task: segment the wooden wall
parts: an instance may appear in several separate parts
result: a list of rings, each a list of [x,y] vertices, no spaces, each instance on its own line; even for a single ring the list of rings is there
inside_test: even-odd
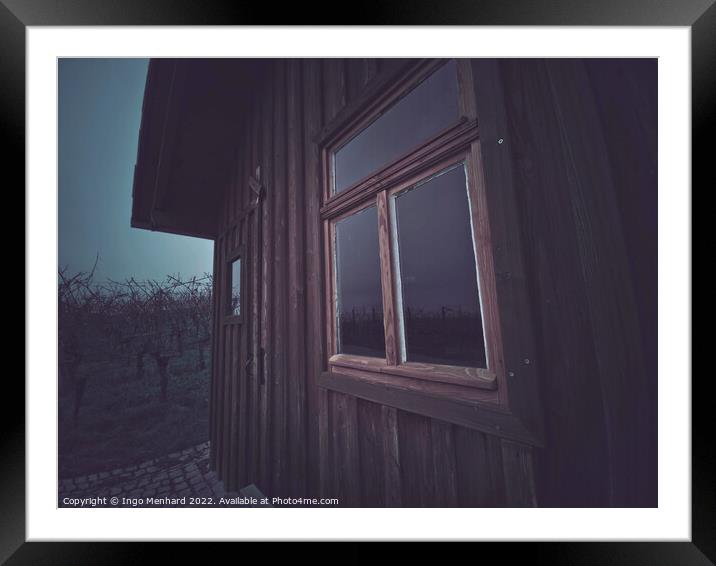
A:
[[[656,283],[657,234],[656,229],[656,60],[501,60],[497,65],[502,104],[502,121],[494,131],[481,127],[481,137],[504,136],[502,147],[508,151],[521,230],[529,293],[537,337],[540,384],[545,416],[545,448],[537,454],[537,486],[542,506],[656,506],[656,495]]]
[[[335,115],[381,73],[389,72],[395,60],[267,60],[256,74],[250,104],[236,128],[237,160],[234,179],[228,187],[215,248],[216,297],[223,298],[227,254],[238,244],[246,249],[243,324],[224,324],[218,311],[215,317],[210,431],[213,465],[230,491],[253,482],[268,495],[338,497],[345,506],[494,506],[639,504],[653,500],[638,482],[652,453],[639,442],[640,435],[649,434],[649,407],[633,399],[649,383],[642,353],[638,311],[650,308],[635,302],[629,259],[641,245],[635,235],[626,246],[613,172],[618,156],[610,154],[604,118],[600,116],[591,81],[582,63],[494,61],[488,70],[475,62],[474,75],[481,138],[504,138],[507,145],[485,144],[486,183],[496,190],[509,182],[521,226],[530,305],[537,341],[535,359],[545,404],[545,448],[541,451],[513,441],[317,386],[324,367],[323,282],[319,153],[314,137]],[[266,192],[257,207],[247,178],[258,175]],[[492,78],[487,89],[479,85],[488,72]]]
[[[228,253],[239,244],[246,249],[243,324],[224,324],[220,311],[215,315],[214,367],[211,394],[212,463],[230,491],[252,482],[270,496],[332,496],[346,506],[437,505],[458,506],[531,505],[535,503],[529,447],[434,419],[318,387],[317,380],[324,367],[323,347],[322,286],[319,155],[313,136],[379,73],[399,63],[391,60],[282,60],[268,63],[257,83],[244,123],[237,125],[237,173],[226,193],[226,201],[214,252],[218,310],[224,296]],[[258,166],[265,195],[258,207],[252,207],[253,195],[247,184],[249,176],[255,176]]]

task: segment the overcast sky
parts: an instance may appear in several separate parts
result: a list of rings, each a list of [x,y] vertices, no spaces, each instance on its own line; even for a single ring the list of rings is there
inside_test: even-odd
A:
[[[59,67],[59,267],[67,266],[71,272],[90,270],[98,253],[100,258],[96,274],[97,279],[111,278],[121,280],[131,277],[142,279],[163,279],[167,274],[200,275],[212,271],[212,255],[213,245],[211,241],[130,228],[133,171],[136,160],[138,135],[148,59],[60,59]]]

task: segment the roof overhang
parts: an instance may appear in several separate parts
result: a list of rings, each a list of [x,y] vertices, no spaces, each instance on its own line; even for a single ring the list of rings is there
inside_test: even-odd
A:
[[[134,175],[131,223],[133,227],[211,239],[216,238],[217,222],[224,193],[232,181],[238,144],[237,135],[245,103],[260,66],[260,61],[247,59],[152,59],[149,64],[143,104],[137,158]]]

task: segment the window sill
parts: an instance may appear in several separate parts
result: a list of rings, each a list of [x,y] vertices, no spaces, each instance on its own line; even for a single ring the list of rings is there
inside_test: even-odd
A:
[[[487,369],[445,365],[440,365],[411,362],[405,362],[399,365],[389,365],[382,359],[361,356],[337,354],[330,358],[329,363],[333,366],[376,372],[388,375],[409,378],[413,379],[487,390],[493,391],[497,389],[496,375]]]
[[[451,423],[531,445],[540,446],[540,442],[507,407],[502,404],[497,390],[488,390],[465,386],[418,379],[386,373],[380,369],[388,367],[384,361],[365,357],[369,361],[361,368],[339,365],[331,358],[329,372],[323,372],[319,378],[319,386],[323,388]]]

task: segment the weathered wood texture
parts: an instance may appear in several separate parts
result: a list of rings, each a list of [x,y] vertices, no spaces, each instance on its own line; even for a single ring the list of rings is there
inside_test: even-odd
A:
[[[484,133],[483,143],[503,153],[513,192],[524,248],[525,274],[537,340],[534,362],[537,366],[545,421],[545,448],[537,455],[537,489],[541,506],[656,506],[656,256],[656,60],[499,60],[501,102],[485,101],[500,107],[505,120]]]
[[[495,477],[496,484],[504,484],[500,440],[449,423],[318,386],[319,377],[326,369],[324,315],[320,157],[315,139],[323,126],[380,76],[380,70],[399,67],[398,62],[370,60],[268,61],[257,79],[243,119],[237,126],[235,175],[226,191],[215,248],[216,293],[211,408],[212,463],[230,491],[252,482],[270,496],[337,496],[343,506],[505,505],[504,487],[490,492],[487,478]],[[222,308],[228,290],[228,258],[239,245],[244,251],[242,269],[245,273],[241,324],[225,323]],[[526,496],[519,492],[512,504],[532,505],[533,492]],[[264,188],[259,202],[248,181],[251,176]],[[531,449],[524,445],[528,460]]]
[[[210,429],[213,465],[230,490],[252,482],[268,495],[338,497],[342,506],[590,506],[655,504],[655,374],[647,350],[655,336],[652,300],[655,296],[655,265],[640,256],[656,244],[629,223],[641,200],[651,197],[653,155],[639,155],[636,139],[613,150],[609,137],[618,135],[620,121],[627,120],[644,129],[648,151],[654,152],[651,107],[613,116],[621,104],[639,104],[644,81],[634,80],[623,92],[602,83],[612,70],[575,61],[507,60],[472,66],[481,150],[477,162],[489,212],[510,402],[526,409],[519,417],[530,430],[543,428],[544,449],[441,419],[344,390],[330,390],[318,385],[326,368],[321,165],[317,141],[326,124],[401,63],[389,60],[264,60],[263,71],[253,76],[252,94],[236,128],[236,173],[226,191],[215,248],[216,294]],[[222,323],[228,253],[240,244],[246,251],[242,324]],[[530,395],[541,397],[545,415],[527,411]],[[247,180],[256,178],[264,189],[258,204]],[[649,294],[635,299],[637,286],[644,286]],[[654,228],[646,218],[644,230]]]

